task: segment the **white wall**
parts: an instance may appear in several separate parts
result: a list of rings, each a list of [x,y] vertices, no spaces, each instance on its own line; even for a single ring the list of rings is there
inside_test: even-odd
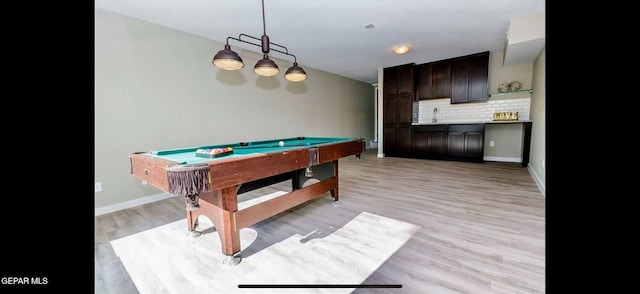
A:
[[[367,142],[375,136],[372,127],[374,120],[373,89],[371,85],[310,68],[304,65],[304,56],[298,56],[298,60],[310,78],[301,83],[290,83],[282,76],[290,64],[285,60],[277,60],[282,72],[274,78],[259,77],[251,71],[256,61],[242,55],[246,65],[243,70],[231,72],[220,70],[211,64],[212,57],[225,44],[103,10],[95,9],[95,180],[101,182],[103,191],[95,194],[95,208],[111,206],[163,192],[153,187],[141,185],[140,181],[130,174],[129,156],[132,152],[300,136],[363,137]]]

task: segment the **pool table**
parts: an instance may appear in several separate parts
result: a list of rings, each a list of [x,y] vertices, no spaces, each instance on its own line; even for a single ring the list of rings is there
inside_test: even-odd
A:
[[[239,262],[240,241],[239,234],[240,229],[250,226],[269,217],[330,192],[334,201],[338,201],[338,158],[354,155],[359,158],[365,147],[365,141],[361,138],[294,137],[280,139],[205,146],[134,153],[130,155],[131,174],[151,185],[170,194],[185,197],[188,230],[196,233],[197,217],[203,215],[209,218],[214,225],[220,237],[223,254],[233,258],[232,264]],[[237,194],[249,191],[280,182],[291,179],[291,192],[239,210]],[[230,146],[232,151],[220,156],[201,154],[201,150],[228,150]]]

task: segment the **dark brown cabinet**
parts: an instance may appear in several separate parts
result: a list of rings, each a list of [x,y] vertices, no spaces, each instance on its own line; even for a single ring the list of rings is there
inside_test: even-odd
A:
[[[383,99],[383,124],[386,128],[386,126],[393,126],[397,125],[397,96],[394,94],[384,94]],[[386,90],[386,85],[385,88]]]
[[[451,60],[451,103],[484,102],[488,99],[488,75],[489,51],[470,55],[456,58]]]
[[[416,96],[417,100],[421,100],[443,98],[447,98],[451,97],[451,60],[443,60],[437,62],[427,63],[419,65],[416,68],[417,75],[416,80]]]
[[[414,87],[414,64],[412,63],[384,69],[383,93],[383,147],[384,153],[388,156],[408,156],[411,152],[411,126],[413,113]]]
[[[448,133],[448,142],[447,147],[448,145],[447,155],[451,157],[457,157],[462,158],[464,155],[464,133],[460,132],[452,132]]]
[[[397,75],[398,67],[391,67],[389,68],[385,68],[383,74],[383,97],[388,95],[387,94],[397,95]]]
[[[412,150],[414,157],[423,158],[438,158],[446,155],[447,151],[447,125],[431,125],[427,126],[414,126],[412,129]]]
[[[451,96],[451,60],[444,60],[443,61],[433,62],[432,78],[433,82],[432,91],[434,98],[447,98]]]
[[[397,150],[398,154],[410,154],[411,152],[411,125],[399,125],[396,130],[397,134],[398,141],[397,142]]]
[[[421,100],[432,99],[432,63],[424,63],[426,64],[416,65],[416,100]]]
[[[399,67],[397,70],[397,95],[408,95],[413,98],[414,94],[414,64],[409,64]]]
[[[397,96],[396,101],[396,117],[398,125],[411,125],[412,121],[413,113],[413,95],[409,94],[403,94]]]
[[[399,148],[397,142],[397,125],[385,125],[383,128],[383,150],[386,156],[393,156],[398,153]]]
[[[401,157],[406,156],[410,156],[412,149],[411,140],[412,136],[411,131],[411,125],[397,125],[395,126],[384,126],[383,131],[384,149],[385,155],[390,157],[399,156]]]
[[[483,162],[484,130],[484,124],[461,124],[459,125],[449,125],[447,133],[447,155],[448,159],[452,159],[466,161]]]
[[[484,102],[488,99],[488,77],[489,51],[480,53],[417,65],[412,63],[385,68],[383,82],[383,128],[382,132],[383,138],[382,148],[386,156],[427,158],[472,161],[483,161],[484,125],[477,125],[482,129],[462,131],[455,125],[412,126],[413,116],[413,106],[419,100],[445,98],[451,98],[451,103]],[[470,124],[464,126],[474,126]]]

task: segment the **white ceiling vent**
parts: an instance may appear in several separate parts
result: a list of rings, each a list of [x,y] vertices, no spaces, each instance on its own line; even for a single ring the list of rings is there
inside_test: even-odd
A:
[[[511,19],[506,38],[503,64],[506,66],[522,63],[533,63],[536,58],[545,44],[545,12],[538,13]]]

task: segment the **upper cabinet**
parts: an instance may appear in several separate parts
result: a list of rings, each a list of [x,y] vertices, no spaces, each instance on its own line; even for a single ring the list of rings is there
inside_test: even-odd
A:
[[[432,99],[432,63],[421,64],[416,66],[416,100]]]
[[[480,53],[417,65],[413,64],[408,64],[385,68],[384,89],[384,95],[391,99],[387,103],[399,108],[396,98],[407,99],[406,95],[411,95],[412,99],[416,101],[430,99],[451,98],[451,103],[486,102],[488,98],[488,81],[489,51]],[[404,110],[389,109],[389,114],[403,112]],[[396,120],[390,124],[400,123],[404,120]],[[406,105],[406,100],[401,103]],[[390,120],[397,119],[397,116]]]
[[[399,68],[395,67],[384,68],[383,96],[384,95],[390,94],[395,96],[397,93],[397,73],[398,69]]]
[[[446,98],[451,98],[451,104],[473,102],[486,102],[488,98],[488,79],[489,51],[480,53],[428,63],[421,64],[416,67],[416,100],[420,100]]]
[[[432,89],[432,93],[435,98],[447,98],[451,96],[451,60],[444,60],[433,63],[432,78],[433,84]]]
[[[417,100],[433,99],[442,98],[447,98],[451,97],[451,60],[443,60],[435,62],[422,64],[417,66],[416,89],[416,96]]]
[[[488,98],[488,75],[489,51],[476,54],[474,54],[453,59],[451,63],[451,104],[471,102],[486,102]]]
[[[414,95],[414,63],[385,68],[384,71],[384,80],[383,87],[384,95],[390,94],[391,95]]]
[[[414,64],[407,64],[397,68],[397,96],[405,95],[409,95],[414,96]]]

